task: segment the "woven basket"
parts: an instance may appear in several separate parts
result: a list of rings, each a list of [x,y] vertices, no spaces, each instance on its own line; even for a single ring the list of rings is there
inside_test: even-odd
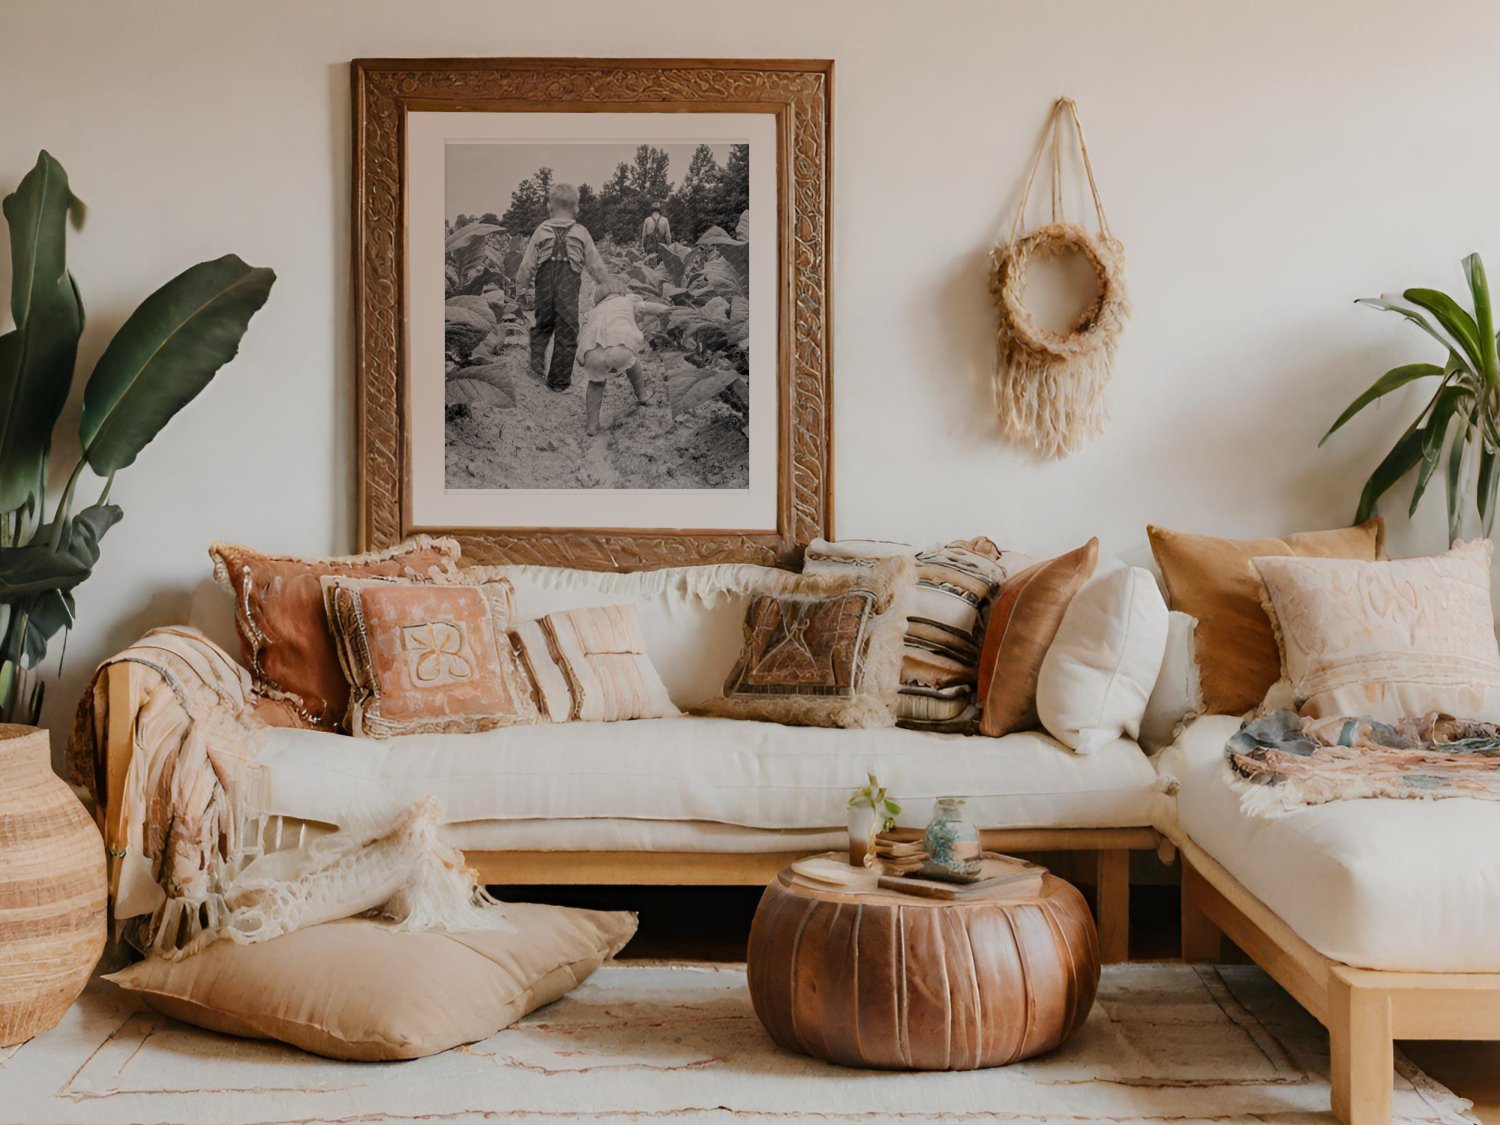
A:
[[[104,849],[100,833],[79,801],[51,768],[48,733],[33,727],[0,724],[0,1047],[18,1044],[56,1025],[83,988],[105,945],[107,891]]]

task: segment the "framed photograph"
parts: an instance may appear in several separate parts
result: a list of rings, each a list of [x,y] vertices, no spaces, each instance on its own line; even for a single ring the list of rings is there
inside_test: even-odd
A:
[[[831,62],[790,60],[397,59],[354,62],[354,280],[361,546],[384,547],[416,532],[454,535],[471,559],[624,570],[715,561],[792,562],[807,541],[831,534],[830,208]]]

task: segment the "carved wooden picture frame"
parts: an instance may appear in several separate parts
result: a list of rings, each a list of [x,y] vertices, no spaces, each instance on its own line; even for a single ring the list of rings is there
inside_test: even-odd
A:
[[[831,425],[831,60],[458,59],[366,59],[353,62],[353,280],[357,417],[359,541],[364,549],[385,547],[417,532],[451,534],[461,541],[466,559],[484,563],[535,563],[617,571],[732,560],[791,565],[809,540],[832,534]],[[418,510],[413,498],[414,433],[429,433],[421,411],[431,411],[431,393],[413,406],[413,333],[426,313],[409,307],[409,268],[430,269],[433,254],[413,248],[413,198],[428,172],[410,167],[408,145],[433,132],[433,121],[479,122],[452,114],[494,114],[485,121],[520,121],[524,127],[552,118],[512,118],[517,114],[590,114],[589,127],[604,130],[613,115],[733,114],[764,129],[774,161],[775,251],[774,331],[775,440],[755,438],[775,472],[755,510],[765,517],[730,527],[668,526],[552,526],[535,517],[515,526],[433,521],[436,502]],[[621,497],[647,496],[660,512],[672,493],[619,493]],[[430,240],[429,206],[422,212],[419,235]],[[511,495],[496,491],[487,502],[505,509]],[[429,465],[434,455],[429,441],[416,449]],[[735,498],[726,493],[722,509],[735,511]]]

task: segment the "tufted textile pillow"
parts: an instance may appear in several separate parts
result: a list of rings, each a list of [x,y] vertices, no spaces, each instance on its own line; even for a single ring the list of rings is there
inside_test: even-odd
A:
[[[507,902],[505,912],[516,932],[392,932],[390,922],[361,918],[325,923],[253,945],[221,940],[192,956],[175,962],[151,957],[105,978],[143,998],[154,1010],[198,1027],[247,1038],[280,1040],[317,1055],[352,1061],[415,1059],[488,1038],[533,1010],[565,995],[629,942],[636,929],[635,914]]]
[[[1267,700],[1279,705],[1288,696],[1304,716],[1319,718],[1367,716],[1388,724],[1438,711],[1462,719],[1500,722],[1500,650],[1496,641],[1490,590],[1492,545],[1488,540],[1459,544],[1442,556],[1375,562],[1279,557],[1258,558],[1254,564],[1264,583],[1266,612],[1271,615],[1283,656],[1284,676]]]
[[[216,582],[232,596],[242,659],[251,671],[256,692],[284,704],[285,721],[324,730],[338,730],[348,708],[348,688],[326,616],[320,579],[325,576],[426,578],[452,573],[460,551],[457,541],[419,536],[384,551],[324,559],[265,554],[247,547],[217,542],[210,547]]]
[[[751,599],[744,619],[744,643],[738,660],[725,683],[723,699],[710,701],[703,709],[707,714],[796,725],[831,727],[880,727],[894,724],[907,614],[917,565],[909,555],[876,559],[870,565],[788,577]]]
[[[1093,576],[1072,599],[1041,665],[1037,683],[1037,712],[1042,725],[1053,737],[1078,753],[1091,753],[1123,737],[1139,740],[1142,719],[1161,668],[1168,638],[1169,614],[1152,574],[1142,569],[1117,564]]]
[[[680,716],[646,652],[634,603],[625,603],[557,612],[517,626],[511,639],[535,690],[537,702],[543,716],[553,722],[603,722]]]
[[[986,631],[978,677],[978,689],[981,702],[980,733],[994,738],[1040,725],[1036,707],[1036,692],[1041,666],[1071,601],[1095,570],[1099,545],[1096,537],[1082,547],[1053,559],[1037,563],[1008,580],[997,597]]]
[[[978,716],[975,688],[983,630],[993,599],[1008,575],[1024,568],[1032,560],[999,549],[989,538],[979,537],[921,550],[906,545],[873,541],[815,541],[805,549],[803,573],[820,573],[869,566],[878,558],[910,553],[917,561],[917,577],[909,608],[896,713],[897,725],[921,730],[972,731]]]
[[[1270,686],[1279,678],[1280,664],[1275,639],[1261,602],[1261,585],[1251,560],[1264,555],[1373,560],[1384,558],[1384,523],[1379,516],[1355,527],[1288,535],[1283,537],[1238,540],[1184,533],[1153,526],[1147,528],[1152,550],[1162,575],[1170,608],[1198,618],[1195,646],[1199,666],[1203,707],[1208,713],[1238,715],[1258,707]]]
[[[335,637],[339,658],[351,691],[347,728],[356,736],[384,738],[417,733],[471,733],[540,720],[531,685],[513,653],[508,631],[512,613],[512,587],[508,581],[430,583],[328,576],[321,579],[327,617]]]

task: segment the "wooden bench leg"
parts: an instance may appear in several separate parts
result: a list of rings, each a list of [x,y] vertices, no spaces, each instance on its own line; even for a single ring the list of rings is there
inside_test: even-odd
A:
[[[1181,862],[1181,900],[1180,915],[1181,959],[1187,963],[1219,963],[1222,959],[1223,934],[1201,909],[1195,894],[1196,887],[1201,878],[1183,858]]]
[[[1330,1036],[1332,1113],[1345,1125],[1389,1125],[1392,1099],[1393,1045],[1390,999],[1382,992],[1354,986],[1336,968],[1330,976],[1328,1022]]]
[[[1130,852],[1125,849],[1110,849],[1097,852],[1096,885],[1098,924],[1101,962],[1105,964],[1121,963],[1128,960],[1130,885]]]

